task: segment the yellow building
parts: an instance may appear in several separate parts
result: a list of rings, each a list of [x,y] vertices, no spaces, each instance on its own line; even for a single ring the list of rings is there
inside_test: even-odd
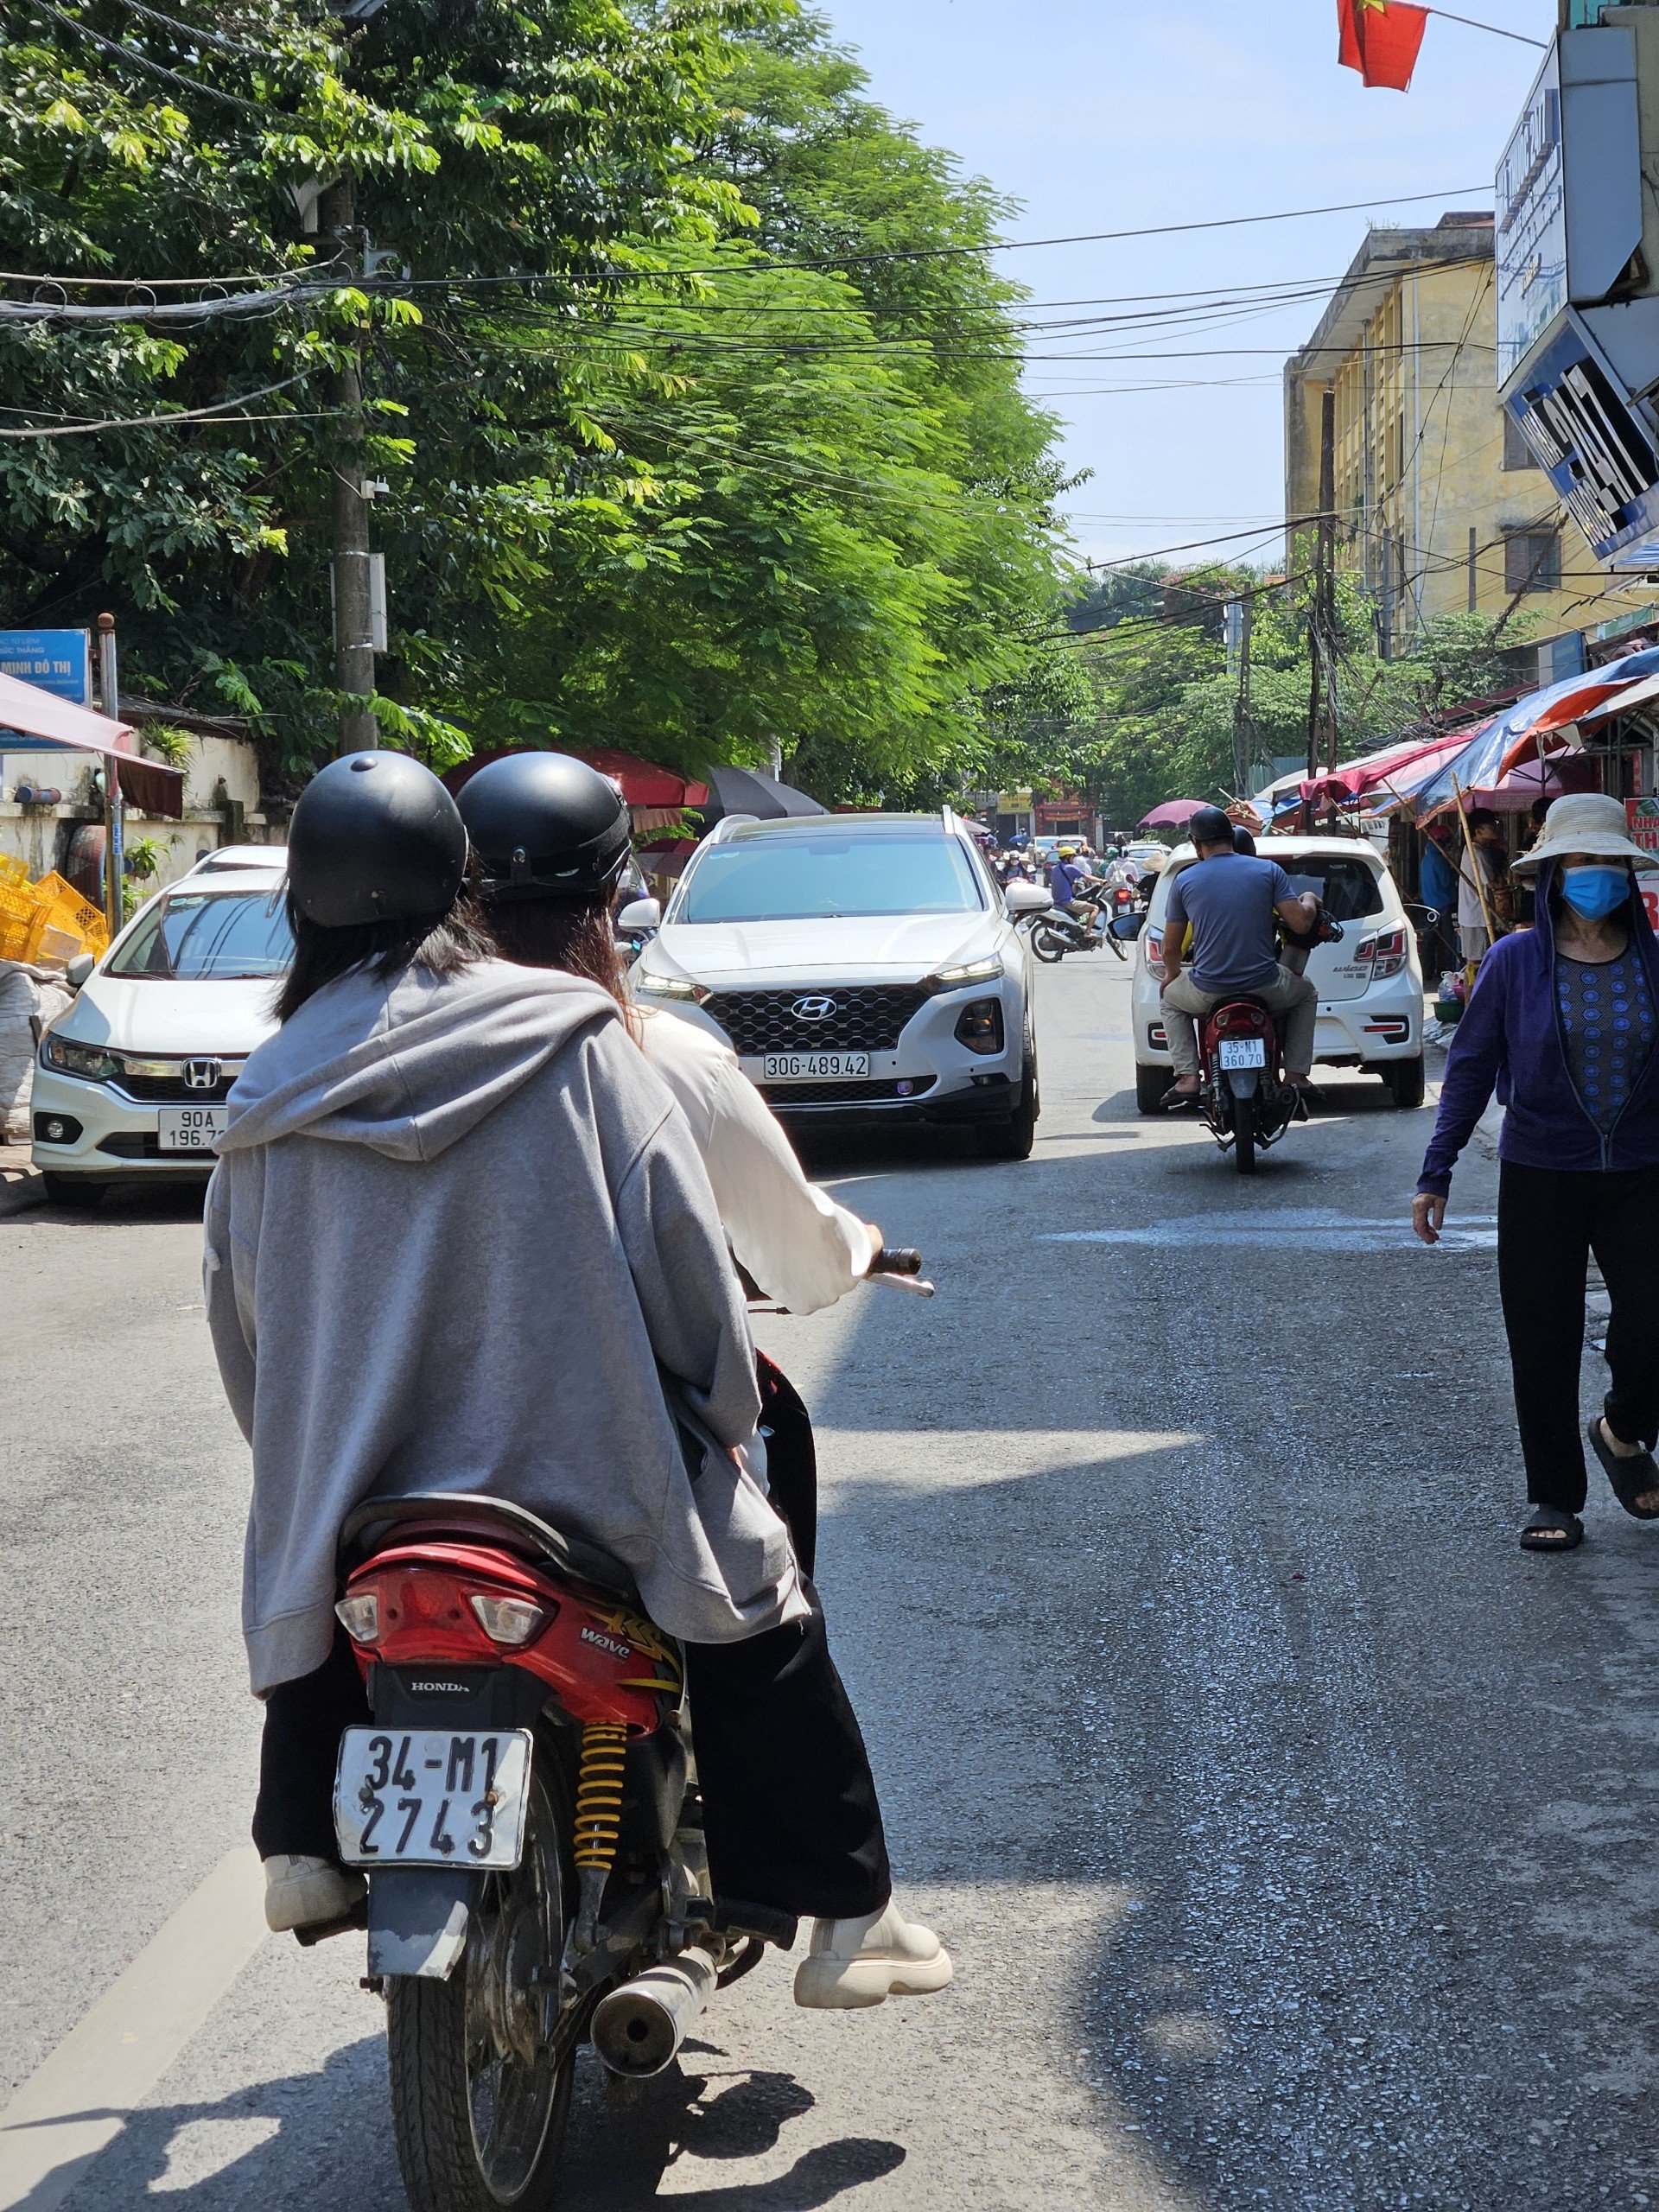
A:
[[[1436,616],[1471,610],[1495,620],[1508,610],[1531,617],[1518,637],[1540,642],[1541,681],[1579,666],[1576,635],[1653,610],[1654,593],[1646,584],[1611,581],[1560,505],[1547,477],[1504,416],[1497,397],[1493,218],[1490,213],[1448,213],[1432,229],[1372,228],[1308,342],[1285,365],[1286,505],[1294,569],[1308,566],[1319,498],[1323,396],[1334,393],[1333,474],[1338,568],[1363,577],[1383,653],[1408,652],[1421,626]]]

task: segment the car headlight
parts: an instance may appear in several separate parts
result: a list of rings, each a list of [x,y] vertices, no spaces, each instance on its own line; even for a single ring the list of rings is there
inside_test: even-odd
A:
[[[951,990],[972,983],[992,981],[1001,977],[1003,972],[1001,960],[994,955],[969,963],[945,967],[937,971],[930,980],[931,988],[937,991]]]
[[[124,1056],[65,1037],[60,1037],[48,1029],[41,1039],[41,1064],[51,1069],[87,1080],[109,1081],[124,1071]]]
[[[709,995],[706,988],[687,978],[649,973],[634,977],[634,988],[642,995],[680,1001],[699,1002]]]

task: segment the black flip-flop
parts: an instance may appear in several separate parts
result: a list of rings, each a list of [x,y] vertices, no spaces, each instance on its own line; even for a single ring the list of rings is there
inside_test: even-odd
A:
[[[1587,1438],[1605,1471],[1616,1497],[1629,1516],[1643,1521],[1659,1520],[1659,1509],[1640,1507],[1636,1501],[1643,1494],[1659,1491],[1659,1466],[1649,1451],[1622,1459],[1610,1449],[1601,1433],[1601,1417],[1596,1417],[1587,1424]]]
[[[1519,1540],[1522,1548],[1540,1551],[1558,1552],[1573,1549],[1583,1541],[1585,1533],[1582,1522],[1575,1514],[1541,1505],[1521,1531]]]
[[[1163,1110],[1169,1113],[1198,1109],[1201,1103],[1202,1091],[1183,1092],[1172,1089],[1164,1095]]]

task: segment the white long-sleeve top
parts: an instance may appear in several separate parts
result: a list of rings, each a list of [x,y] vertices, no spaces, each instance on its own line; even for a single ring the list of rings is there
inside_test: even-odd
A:
[[[682,1109],[701,1151],[723,1227],[737,1260],[766,1294],[794,1313],[806,1314],[834,1303],[866,1275],[872,1254],[866,1224],[808,1180],[783,1129],[728,1046],[698,1027],[657,1009],[633,1007],[629,1016],[645,1057]]]

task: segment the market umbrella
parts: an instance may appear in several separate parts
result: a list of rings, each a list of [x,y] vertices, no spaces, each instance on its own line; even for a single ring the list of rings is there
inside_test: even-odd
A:
[[[1185,828],[1196,813],[1211,803],[1197,799],[1179,799],[1162,804],[1143,817],[1136,827],[1141,829],[1166,827]]]
[[[766,821],[824,813],[829,810],[807,794],[760,771],[721,765],[705,770],[709,796],[702,810],[704,820],[711,825],[728,814],[747,814]]]

